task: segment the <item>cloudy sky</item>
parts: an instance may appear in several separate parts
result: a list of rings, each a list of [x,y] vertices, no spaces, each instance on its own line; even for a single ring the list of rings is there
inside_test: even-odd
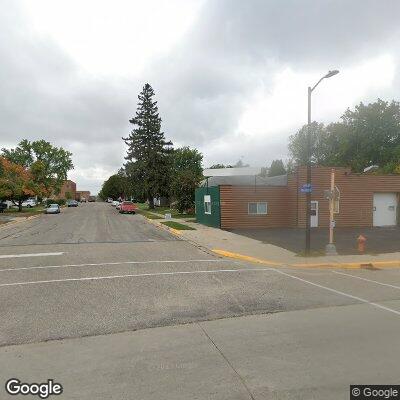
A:
[[[120,138],[131,130],[128,120],[135,114],[138,92],[146,81],[155,89],[166,136],[177,146],[186,145],[199,148],[203,152],[205,168],[214,163],[234,163],[240,159],[253,166],[263,166],[278,158],[287,158],[287,138],[307,121],[307,86],[311,85],[330,69],[340,69],[340,74],[322,83],[313,95],[313,119],[326,122],[337,120],[345,109],[361,101],[368,102],[378,98],[399,100],[400,80],[400,1],[396,0],[164,0],[56,0],[1,0],[0,22],[0,147],[13,147],[23,138],[33,140],[43,138],[72,152],[75,168],[70,174],[81,190],[98,191],[102,182],[122,165],[126,147]]]

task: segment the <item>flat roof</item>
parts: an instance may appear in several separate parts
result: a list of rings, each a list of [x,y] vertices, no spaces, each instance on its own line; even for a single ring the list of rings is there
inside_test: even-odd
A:
[[[237,186],[287,186],[287,174],[271,177],[264,177],[257,175],[251,175],[229,176],[213,176],[206,179],[202,181],[200,186],[206,186],[208,181],[208,186],[230,185]]]
[[[229,176],[250,176],[259,175],[261,172],[261,167],[243,167],[239,168],[224,168],[208,169],[204,169],[202,174],[206,177]]]

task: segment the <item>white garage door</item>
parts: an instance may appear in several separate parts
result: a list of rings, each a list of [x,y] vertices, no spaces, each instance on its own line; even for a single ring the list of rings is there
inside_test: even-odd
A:
[[[397,197],[395,193],[374,193],[373,204],[373,226],[389,226],[396,225],[397,203]]]

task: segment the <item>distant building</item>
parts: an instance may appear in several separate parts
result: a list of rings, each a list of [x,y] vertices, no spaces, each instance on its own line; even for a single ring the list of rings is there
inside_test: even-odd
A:
[[[75,198],[77,201],[81,201],[83,198],[87,201],[89,201],[89,199],[91,196],[90,191],[77,191],[75,197]]]
[[[66,180],[62,186],[60,190],[60,194],[52,196],[56,199],[75,199],[76,195],[76,183],[70,180]]]

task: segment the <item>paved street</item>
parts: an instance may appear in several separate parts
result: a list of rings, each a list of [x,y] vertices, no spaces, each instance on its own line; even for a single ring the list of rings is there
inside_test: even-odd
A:
[[[49,215],[0,229],[0,382],[15,377],[31,382],[42,382],[52,377],[64,385],[64,399],[294,399],[347,399],[351,383],[398,383],[400,311],[400,270],[307,270],[283,268],[276,269],[219,258],[149,223],[141,215],[121,215],[106,203],[88,203],[77,208],[63,209],[61,215]],[[2,392],[0,398],[14,398]]]
[[[113,207],[104,203],[82,203],[78,208],[64,208],[60,215],[44,215],[39,218],[0,231],[0,246],[20,245],[43,245],[73,243],[98,243],[111,242],[116,243],[129,242],[174,240],[172,236],[163,231],[156,230],[150,225],[145,223],[143,219],[135,215],[122,215]]]

